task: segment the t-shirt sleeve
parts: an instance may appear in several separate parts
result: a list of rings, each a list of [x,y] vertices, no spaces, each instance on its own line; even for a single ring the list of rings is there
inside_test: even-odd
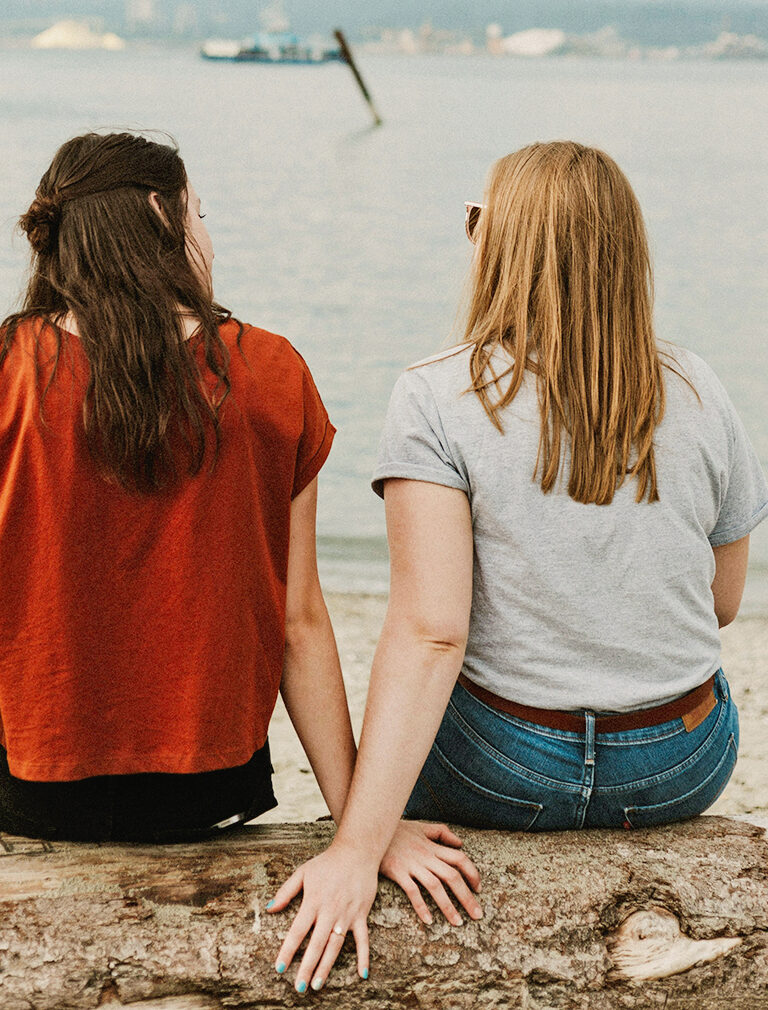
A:
[[[382,498],[384,481],[389,478],[404,478],[435,483],[469,492],[468,482],[453,459],[435,400],[429,386],[419,373],[419,368],[401,374],[393,389],[380,442],[378,458],[372,481],[373,490]]]
[[[291,495],[292,499],[305,489],[317,475],[328,457],[336,430],[331,423],[308,367],[298,353],[301,368],[303,427],[298,443],[292,491]]]
[[[749,534],[768,514],[768,487],[764,471],[742,423],[727,395],[723,389],[724,409],[728,412],[732,435],[731,440],[730,465],[722,490],[721,506],[716,523],[709,535],[709,542],[714,547],[734,542]]]

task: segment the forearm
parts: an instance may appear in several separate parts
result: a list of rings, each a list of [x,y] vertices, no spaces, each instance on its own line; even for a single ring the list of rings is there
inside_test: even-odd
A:
[[[356,751],[336,644],[330,620],[323,603],[310,618],[288,629],[281,687],[281,693],[290,718],[308,758],[332,817],[338,825],[346,801],[354,767]]]
[[[374,660],[358,759],[348,800],[335,843],[366,853],[372,862],[379,863],[390,842],[437,732],[463,661],[464,644],[434,641],[404,621],[388,616]]]

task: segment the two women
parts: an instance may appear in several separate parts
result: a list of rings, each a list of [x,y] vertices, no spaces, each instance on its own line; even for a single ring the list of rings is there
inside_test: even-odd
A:
[[[212,299],[212,251],[197,195],[174,147],[127,134],[88,134],[63,144],[40,183],[35,199],[20,222],[33,248],[32,271],[23,308],[3,322],[0,351],[0,561],[4,599],[0,621],[0,831],[46,838],[170,841],[210,836],[274,807],[267,730],[279,689],[333,816],[340,820],[356,755],[335,643],[318,580],[315,555],[316,480],[335,434],[305,362],[284,338],[237,322]],[[415,873],[435,890],[458,870],[476,883],[477,875],[455,836],[441,825],[401,825],[382,869],[410,890]],[[368,965],[360,940],[360,972]]]
[[[466,344],[410,368],[394,391],[373,486],[385,497],[392,569],[389,609],[376,655],[357,764],[333,637],[319,588],[314,555],[315,480],[334,434],[305,365],[285,340],[236,323],[211,299],[209,243],[178,156],[138,138],[90,136],[62,147],[23,222],[37,255],[24,311],[6,320],[0,377],[0,560],[11,591],[0,622],[0,711],[8,766],[0,769],[0,829],[54,837],[171,838],[215,831],[272,805],[265,731],[279,687],[339,829],[330,849],[295,872],[269,906],[276,912],[305,892],[275,965],[283,973],[309,935],[295,979],[297,991],[322,987],[349,930],[355,937],[360,975],[368,974],[367,919],[381,869],[402,885],[423,920],[431,919],[418,886],[423,884],[452,923],[461,921],[452,899],[478,918],[477,873],[445,827],[402,823],[402,815],[517,829],[637,826],[694,816],[709,805],[729,780],[738,744],[737,716],[719,662],[718,626],[735,617],[745,577],[749,532],[768,512],[768,487],[721,384],[696,356],[657,347],[652,328],[649,261],[641,214],[626,178],[602,152],[567,143],[535,145],[501,160],[492,171],[484,204],[469,208],[468,229],[476,247]]]

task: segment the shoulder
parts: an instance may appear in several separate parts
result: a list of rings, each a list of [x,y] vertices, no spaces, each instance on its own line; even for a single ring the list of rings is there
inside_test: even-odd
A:
[[[669,344],[662,344],[660,348],[661,358],[665,371],[667,393],[673,396],[682,394],[692,402],[698,401],[700,408],[710,408],[729,413],[733,408],[729,397],[722,383],[713,369],[702,357],[688,349]]]
[[[220,335],[225,344],[232,350],[239,347],[243,353],[256,358],[280,356],[290,360],[300,357],[288,339],[281,335],[253,325],[245,323],[233,317],[220,325],[219,330]]]
[[[298,378],[309,374],[308,366],[301,355],[287,338],[279,334],[240,321],[233,318],[220,325],[219,334],[230,352],[232,367],[237,368],[239,364],[245,365],[249,371],[259,374],[267,374],[287,380],[294,376]]]
[[[459,394],[465,390],[469,381],[469,362],[473,344],[461,344],[449,348],[409,365],[400,376],[397,383],[398,388],[415,392],[419,390],[428,391],[432,397],[438,399]]]
[[[465,342],[448,348],[414,363],[407,368],[408,372],[424,368],[429,365],[442,366],[442,370],[454,368],[459,364],[468,366],[469,357],[474,344]]]

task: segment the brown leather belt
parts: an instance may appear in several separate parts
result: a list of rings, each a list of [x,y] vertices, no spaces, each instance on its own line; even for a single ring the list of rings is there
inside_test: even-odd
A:
[[[595,716],[595,733],[611,733],[650,727],[681,717],[688,733],[700,725],[716,705],[713,675],[704,683],[687,694],[668,703],[655,707],[608,715]],[[520,719],[548,728],[583,733],[585,729],[585,717],[568,711],[550,710],[521,705],[499,696],[474,683],[460,672],[458,680],[465,689],[489,706]]]

